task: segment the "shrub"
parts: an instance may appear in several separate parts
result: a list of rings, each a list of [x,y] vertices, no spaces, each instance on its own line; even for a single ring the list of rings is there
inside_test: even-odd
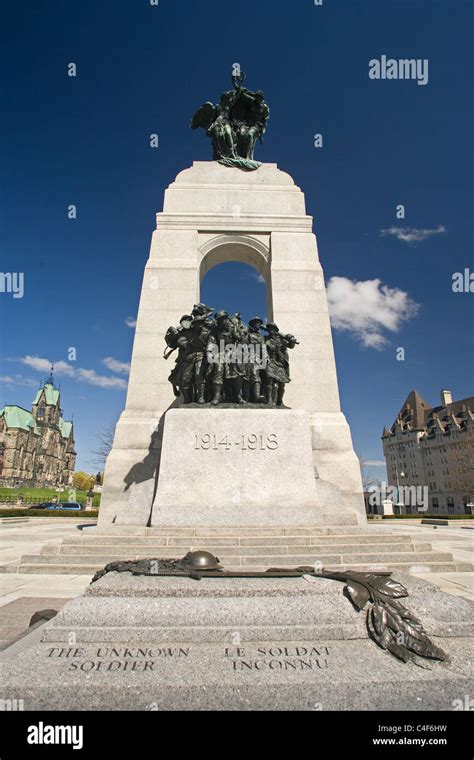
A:
[[[93,510],[87,511],[83,510],[79,511],[55,510],[39,509],[41,510],[29,509],[0,509],[0,518],[5,517],[71,517],[90,518],[96,518],[98,515],[98,510]]]
[[[383,519],[421,519],[466,520],[473,519],[474,515],[470,514],[435,514],[421,512],[417,514],[389,515],[382,515]],[[374,516],[372,515],[368,515],[369,518]]]

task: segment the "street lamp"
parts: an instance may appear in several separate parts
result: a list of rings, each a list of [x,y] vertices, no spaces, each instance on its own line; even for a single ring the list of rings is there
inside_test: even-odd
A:
[[[403,479],[405,478],[405,474],[402,470],[399,474],[398,469],[396,465],[395,469],[396,473],[397,491],[397,506],[401,507],[405,506],[403,501],[400,501],[400,485],[399,478]]]

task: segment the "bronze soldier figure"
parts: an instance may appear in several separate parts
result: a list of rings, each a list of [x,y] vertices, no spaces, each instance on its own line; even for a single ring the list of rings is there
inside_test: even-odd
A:
[[[249,360],[246,364],[246,378],[249,388],[249,400],[254,403],[263,403],[266,399],[261,393],[262,374],[265,368],[266,356],[266,351],[265,338],[260,332],[263,325],[263,320],[257,316],[248,321],[247,341],[250,352]]]
[[[165,339],[167,346],[163,355],[166,361],[174,351],[178,350],[178,355],[175,361],[175,365],[170,374],[168,379],[171,383],[173,387],[174,396],[179,397],[181,384],[181,378],[182,360],[184,348],[178,342],[184,332],[190,329],[192,322],[192,316],[186,314],[181,317],[179,327],[170,326],[165,335]]]
[[[220,311],[215,314],[216,325],[210,333],[206,349],[207,359],[212,368],[213,397],[211,401],[211,405],[217,405],[222,400],[223,390],[226,401],[241,404],[245,403],[241,395],[242,385],[242,379],[245,373],[245,369],[237,360],[233,353],[241,339],[238,328],[232,322],[227,311]]]
[[[292,349],[299,343],[293,335],[285,335],[281,334],[277,325],[269,322],[264,329],[269,333],[266,339],[266,346],[268,357],[265,372],[267,380],[267,404],[281,406],[283,401],[283,397],[285,390],[285,385],[290,382],[288,348]]]
[[[204,403],[205,381],[206,364],[204,360],[206,347],[210,330],[205,324],[205,315],[193,319],[191,315],[184,315],[180,321],[180,328],[169,328],[166,335],[168,345],[175,343],[173,347],[178,349],[178,355],[175,366],[170,374],[169,379],[173,386],[175,395],[182,394],[185,405],[193,402]]]

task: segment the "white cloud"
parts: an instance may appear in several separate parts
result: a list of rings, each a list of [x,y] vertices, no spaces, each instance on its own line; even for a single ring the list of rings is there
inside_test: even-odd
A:
[[[107,388],[114,388],[123,389],[127,387],[127,381],[121,378],[106,376],[98,374],[95,370],[82,368],[76,368],[63,361],[58,361],[54,366],[54,375],[65,375],[79,381],[92,385]],[[37,371],[49,374],[52,363],[49,359],[28,355],[18,360],[22,363]]]
[[[446,228],[439,224],[438,227],[431,229],[422,229],[406,227],[399,227],[393,226],[387,229],[380,230],[380,236],[386,236],[391,235],[404,242],[410,243],[419,242],[433,235],[441,234],[446,232]]]
[[[379,467],[384,467],[386,466],[386,462],[382,460],[362,460],[362,465],[364,466]]]
[[[261,284],[265,284],[266,283],[265,279],[262,274],[258,272],[254,269],[253,268],[247,273],[247,277],[250,279],[256,280],[257,282]]]
[[[111,371],[116,373],[128,375],[130,371],[130,363],[122,362],[111,357],[105,357],[102,361],[105,366]]]
[[[76,372],[76,378],[91,385],[107,388],[117,388],[121,389],[127,387],[127,383],[123,378],[109,377],[97,374],[94,370],[88,369],[83,369],[79,368]]]
[[[28,355],[19,360],[24,364],[38,371],[44,372],[48,374],[50,373],[52,364],[48,359]],[[62,361],[59,361],[54,364],[54,374],[73,376],[74,374],[74,368],[66,362]]]
[[[136,318],[129,316],[124,321],[125,325],[130,328],[135,328],[137,323]]]
[[[0,376],[0,381],[7,385],[18,386],[34,387],[38,387],[38,381],[32,378],[29,378],[19,374],[15,374],[14,376],[7,376],[9,375]]]
[[[331,277],[327,289],[328,303],[332,326],[337,330],[346,331],[350,333],[367,348],[382,350],[388,342],[383,331],[398,332],[403,323],[416,315],[420,307],[407,293],[397,288],[391,288],[384,284],[378,279],[362,281],[353,281],[343,277]]]

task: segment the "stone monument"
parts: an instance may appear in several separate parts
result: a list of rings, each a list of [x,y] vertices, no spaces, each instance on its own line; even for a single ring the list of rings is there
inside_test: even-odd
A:
[[[102,568],[84,595],[66,604],[59,614],[0,653],[2,700],[22,699],[25,709],[229,710],[448,709],[471,688],[472,609],[466,600],[445,594],[426,582],[397,572],[424,560],[442,569],[454,569],[451,556],[431,553],[431,545],[415,546],[409,537],[366,526],[360,469],[340,405],[324,282],[311,218],[306,214],[303,192],[274,164],[259,164],[253,157],[255,142],[263,137],[269,114],[263,94],[245,89],[239,76],[217,106],[207,102],[195,115],[192,126],[205,128],[212,140],[214,159],[183,170],[166,191],[163,211],[158,214],[142,288],[127,398],[107,463],[98,526],[81,539],[47,548],[49,554],[25,559],[34,570],[73,572]],[[207,270],[226,260],[251,264],[267,281],[267,336],[262,338],[264,319],[252,318],[246,327],[239,318],[200,303],[200,283]],[[211,354],[221,356],[231,344],[259,346],[269,354],[263,364],[254,356],[214,365]],[[221,554],[223,567],[206,549]],[[397,569],[396,580],[386,569]]]
[[[118,422],[113,447],[106,466],[99,521],[101,530],[110,526],[168,526],[273,525],[297,526],[322,524],[327,516],[347,518],[361,525],[366,522],[359,463],[353,449],[349,427],[340,407],[336,371],[325,287],[312,220],[306,213],[304,196],[289,174],[278,169],[276,164],[254,162],[253,149],[257,136],[263,137],[269,112],[261,93],[251,93],[234,77],[234,90],[222,95],[223,111],[208,103],[196,112],[192,126],[206,126],[213,141],[215,161],[197,162],[180,173],[165,192],[163,211],[158,213],[142,287],[125,409]],[[168,381],[169,362],[163,361],[162,351],[169,326],[200,302],[200,282],[213,266],[233,260],[251,265],[267,282],[267,320],[298,336],[299,349],[291,352],[291,381],[285,389],[285,409],[187,409],[174,395]],[[250,434],[276,441],[276,446],[242,450],[236,443]],[[202,447],[202,435],[232,439],[231,451]],[[212,477],[218,467],[225,477]]]

